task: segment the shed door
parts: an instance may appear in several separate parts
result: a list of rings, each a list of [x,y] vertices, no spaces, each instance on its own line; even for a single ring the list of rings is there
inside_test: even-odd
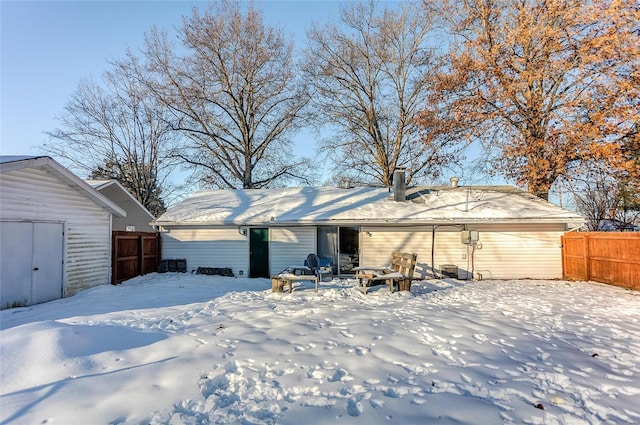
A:
[[[59,223],[1,222],[0,226],[0,308],[6,308],[14,306],[24,306],[62,298],[63,249],[63,224]]]
[[[34,223],[33,254],[32,273],[32,304],[36,304],[61,298],[63,294],[62,280],[63,262],[63,225],[58,223]]]
[[[250,277],[253,278],[262,277],[269,278],[269,241],[268,237],[269,233],[269,229],[265,228],[250,228]]]
[[[33,223],[0,222],[0,301],[0,308],[6,308],[29,305],[31,300],[31,272],[33,236]]]

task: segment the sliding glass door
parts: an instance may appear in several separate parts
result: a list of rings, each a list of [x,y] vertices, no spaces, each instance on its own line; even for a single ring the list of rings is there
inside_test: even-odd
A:
[[[322,263],[326,264],[331,263],[334,274],[354,274],[354,268],[359,265],[359,227],[319,226],[317,232],[317,251]]]

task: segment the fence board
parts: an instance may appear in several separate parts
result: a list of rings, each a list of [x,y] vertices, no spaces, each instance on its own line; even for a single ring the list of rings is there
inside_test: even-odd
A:
[[[640,290],[640,233],[586,232],[584,233],[566,233],[562,238],[563,275],[564,279],[581,280],[590,280]]]
[[[128,232],[114,231],[112,235],[112,284],[118,284],[133,277],[157,271],[160,259],[160,237],[158,233],[138,232]]]

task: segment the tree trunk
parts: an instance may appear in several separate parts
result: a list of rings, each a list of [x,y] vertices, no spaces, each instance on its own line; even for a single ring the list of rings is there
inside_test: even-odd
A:
[[[549,197],[549,193],[553,182],[546,179],[539,179],[537,180],[528,182],[528,192],[544,200],[548,201]]]

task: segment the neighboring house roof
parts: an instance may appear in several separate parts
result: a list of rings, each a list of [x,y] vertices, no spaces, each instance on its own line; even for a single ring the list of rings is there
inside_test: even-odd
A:
[[[116,180],[86,180],[86,183],[93,187],[95,189],[101,192],[106,189],[112,187],[117,187],[122,194],[129,198],[144,214],[148,215],[150,221],[155,218],[152,213],[147,210],[125,187]]]
[[[581,224],[585,221],[581,216],[511,186],[498,186],[444,187],[415,187],[406,189],[407,202],[394,202],[392,195],[387,188],[361,187],[348,189],[333,187],[305,187],[274,189],[210,190],[197,192],[167,211],[155,221],[155,225],[261,225],[320,224],[448,224],[514,222],[557,223]]]
[[[73,173],[50,157],[46,156],[0,156],[0,173],[8,172],[32,168],[39,168],[47,171],[66,184],[86,196],[98,205],[114,215],[118,217],[126,217],[126,212],[121,208],[105,197]]]
[[[624,231],[633,232],[640,231],[640,227],[632,223],[626,223],[622,221],[615,219],[611,220],[607,219],[605,220],[600,220],[598,223],[598,231],[605,231],[609,232],[614,231]]]

